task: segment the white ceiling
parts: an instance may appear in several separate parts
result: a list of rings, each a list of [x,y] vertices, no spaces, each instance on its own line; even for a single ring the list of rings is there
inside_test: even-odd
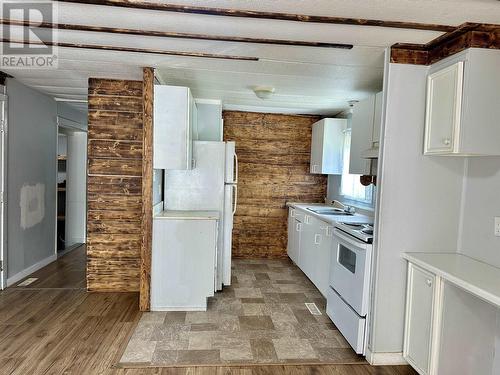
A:
[[[381,89],[385,48],[397,42],[425,43],[440,35],[439,32],[356,26],[305,23],[271,20],[196,15],[65,3],[58,3],[58,22],[113,27],[250,37],[345,43],[355,44],[353,50],[222,42],[135,36],[73,31],[58,31],[58,42],[94,44],[157,49],[202,52],[257,57],[260,61],[242,61],[170,56],[138,53],[59,48],[58,70],[28,70],[2,69],[28,85],[55,97],[80,100],[86,99],[88,77],[128,79],[141,79],[143,66],[153,66],[164,81],[170,84],[189,86],[198,98],[222,99],[226,108],[277,112],[333,114],[348,107],[347,101],[360,99]],[[500,19],[500,6],[497,0],[365,0],[349,1],[329,0],[301,0],[245,1],[223,0],[187,1],[172,0],[164,2],[179,4],[347,17],[457,25],[466,21],[475,21],[493,23]],[[275,86],[275,93],[271,99],[263,101],[254,95],[251,88],[257,85]]]

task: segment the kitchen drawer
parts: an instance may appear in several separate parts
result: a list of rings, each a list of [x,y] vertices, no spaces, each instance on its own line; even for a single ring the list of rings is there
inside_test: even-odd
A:
[[[356,352],[358,354],[364,354],[365,331],[366,319],[359,316],[350,306],[346,304],[334,290],[330,287],[328,291],[327,300],[327,314],[332,320],[342,334]]]

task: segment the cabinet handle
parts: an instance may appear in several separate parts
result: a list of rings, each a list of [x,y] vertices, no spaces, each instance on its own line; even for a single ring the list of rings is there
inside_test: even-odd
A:
[[[317,173],[317,169],[318,165],[313,165],[312,170],[313,173]]]
[[[296,226],[296,231],[300,232],[301,230],[301,223],[297,223]]]
[[[314,242],[317,246],[318,245],[321,243],[321,235],[319,234],[315,234]]]
[[[304,222],[307,224],[311,223],[310,222],[310,217],[309,215],[305,215],[304,218]]]
[[[427,286],[430,286],[428,287],[432,286],[432,280],[431,279],[427,279],[426,282]]]
[[[295,216],[295,211],[293,208],[290,212],[290,217],[294,218]]]
[[[449,145],[451,144],[451,140],[449,138],[445,138],[444,140],[443,138],[443,144],[448,146]]]

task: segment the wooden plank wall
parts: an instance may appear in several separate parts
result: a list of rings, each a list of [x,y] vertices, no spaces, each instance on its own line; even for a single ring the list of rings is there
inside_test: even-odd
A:
[[[87,225],[87,289],[93,291],[139,291],[140,270],[142,191],[143,126],[143,81],[129,81],[98,79],[90,79],[88,95],[88,162],[87,195],[88,202]]]
[[[142,194],[142,232],[141,255],[140,284],[140,291],[139,306],[141,311],[150,311],[150,305],[151,266],[152,250],[153,205],[153,112],[154,90],[154,72],[153,68],[143,68],[143,137]]]
[[[287,201],[314,202],[323,202],[327,188],[327,176],[309,174],[311,136],[312,124],[317,121],[317,117],[227,111],[223,113],[224,123],[224,141],[235,141],[239,162],[238,204],[234,220],[233,239],[233,258],[281,258],[286,256],[287,234]]]

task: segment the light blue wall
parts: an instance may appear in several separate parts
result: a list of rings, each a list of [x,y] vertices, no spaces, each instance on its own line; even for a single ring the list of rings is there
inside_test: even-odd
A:
[[[56,126],[57,108],[56,102],[51,98],[23,85],[16,80],[8,78],[6,83],[8,100],[7,210],[7,266],[8,278],[53,255],[55,250],[56,174],[57,124]],[[38,186],[44,187],[43,199],[38,202],[43,208],[43,216],[40,220],[36,219],[23,228],[21,214],[23,210],[30,216],[36,208],[37,200],[30,200],[27,206],[21,202],[21,191],[24,186]]]

